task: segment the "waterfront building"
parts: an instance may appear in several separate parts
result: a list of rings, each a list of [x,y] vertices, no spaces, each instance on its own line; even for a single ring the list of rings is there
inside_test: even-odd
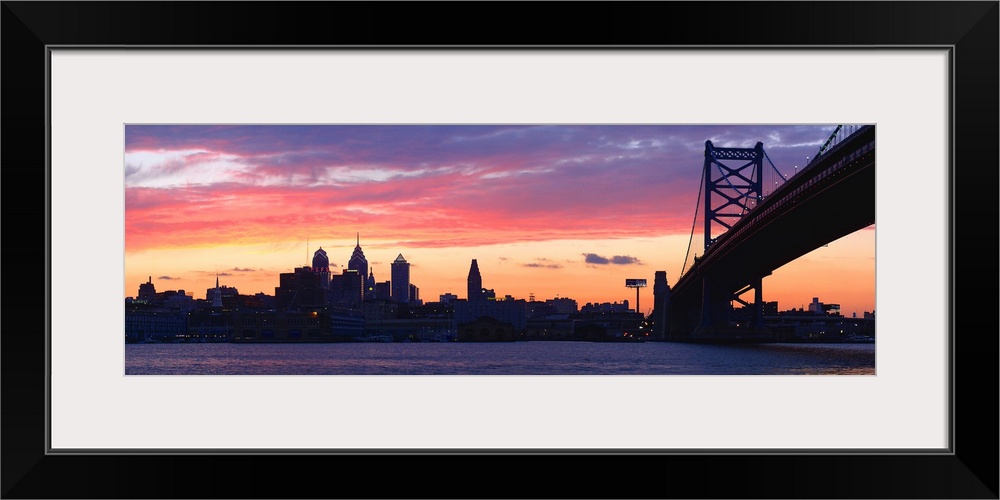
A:
[[[600,341],[627,340],[646,340],[648,337],[642,329],[643,315],[629,309],[625,307],[609,308],[599,308],[582,312],[569,316],[573,323],[573,338],[577,340]]]
[[[312,267],[315,272],[319,273],[319,279],[320,287],[324,288],[328,288],[329,285],[331,272],[330,273],[329,259],[327,253],[320,247],[314,254],[312,261]]]
[[[366,329],[374,329],[379,327],[384,321],[397,318],[399,310],[399,304],[393,301],[386,299],[371,299],[364,302],[362,306],[362,311],[366,327]]]
[[[628,300],[624,300],[622,303],[616,302],[611,303],[607,302],[601,303],[586,303],[580,310],[581,313],[601,313],[624,312],[636,312],[629,308],[629,304]]]
[[[364,320],[360,312],[339,308],[328,308],[322,310],[308,311],[238,311],[231,314],[232,332],[232,340],[236,342],[259,343],[334,342],[352,341],[364,333]]]
[[[223,315],[230,339],[236,342],[315,342],[331,339],[331,323],[328,312],[324,310],[299,311],[295,310],[283,310],[281,311],[232,311]],[[196,334],[196,328],[191,328],[192,335]]]
[[[483,291],[482,279],[478,265],[477,259],[472,259],[467,281],[467,300],[471,302],[476,302],[484,300]]]
[[[554,310],[544,313],[544,309],[539,309],[535,308],[535,314],[527,319],[525,337],[526,340],[571,340],[573,337],[574,320],[569,317],[572,315],[560,314],[556,314]],[[545,306],[544,302],[538,302],[534,303]]]
[[[356,239],[356,246],[354,249],[348,264],[348,270],[356,271],[358,275],[362,277],[362,281],[359,285],[360,291],[360,300],[364,300],[366,293],[366,287],[364,282],[369,273],[368,262],[360,246],[360,234],[357,232]]]
[[[163,307],[152,306],[144,300],[131,301],[126,299],[124,320],[125,326],[125,343],[158,341],[162,342],[171,341],[185,333],[187,329],[187,315],[186,311]]]
[[[188,322],[185,334],[178,336],[177,340],[184,342],[223,342],[232,340],[235,326],[234,318],[235,310],[214,306],[210,308],[202,308],[189,312],[187,318]]]
[[[410,298],[409,296],[410,288],[410,265],[400,253],[397,258],[391,263],[391,299],[396,302],[401,303],[408,303]]]
[[[421,303],[419,296],[419,288],[412,284],[410,284],[409,289],[409,303],[412,305],[420,305]]]
[[[378,339],[385,341],[407,341],[438,342],[454,340],[455,336],[455,325],[452,317],[416,317],[414,318],[397,318],[365,323],[365,338],[369,340]]]
[[[470,301],[457,301],[454,305],[456,323],[460,324],[474,321],[485,316],[504,322],[509,323],[518,331],[523,331],[527,325],[527,302],[522,299],[517,300],[503,300],[499,301],[491,300],[485,300],[476,302]]]
[[[544,302],[552,307],[557,314],[573,314],[578,312],[578,305],[576,299],[566,298],[558,298],[548,299]]]
[[[457,340],[464,342],[508,342],[516,340],[515,326],[510,323],[498,320],[492,317],[481,317],[472,321],[458,324],[457,327]]]
[[[329,312],[330,320],[330,332],[334,339],[339,340],[358,340],[364,333],[365,321],[361,311],[350,309],[331,308]]]

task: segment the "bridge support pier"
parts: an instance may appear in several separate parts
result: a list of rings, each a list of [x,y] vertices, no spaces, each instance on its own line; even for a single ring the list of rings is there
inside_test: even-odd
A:
[[[756,282],[755,290],[754,309],[754,313],[753,328],[764,328],[762,285],[762,278],[759,278]]]
[[[697,325],[688,336],[672,336],[677,340],[699,342],[768,342],[774,340],[773,332],[764,324],[764,306],[762,288],[763,277],[756,279],[748,286],[735,293],[716,294],[715,285],[710,277],[704,277],[702,281],[702,298],[700,314]],[[741,302],[750,313],[746,316],[735,316],[732,301]],[[749,303],[741,298],[750,288],[754,288],[754,303]]]
[[[706,278],[702,280],[702,302],[701,319],[699,325],[699,329],[710,329],[712,325],[712,298],[710,280]]]

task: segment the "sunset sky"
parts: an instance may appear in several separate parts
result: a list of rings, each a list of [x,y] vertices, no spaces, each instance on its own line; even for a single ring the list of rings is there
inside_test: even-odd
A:
[[[664,270],[672,286],[685,264],[699,190],[706,139],[718,147],[751,147],[760,140],[774,166],[789,176],[817,152],[835,126],[536,125],[271,125],[265,126],[129,125],[125,126],[125,296],[136,296],[139,285],[151,277],[157,291],[182,289],[199,299],[218,280],[246,294],[274,294],[279,274],[307,264],[320,246],[328,253],[334,274],[347,267],[357,236],[377,282],[390,280],[390,264],[400,253],[411,265],[411,280],[426,303],[448,292],[466,298],[466,280],[472,258],[478,261],[484,287],[522,299],[574,298],[579,303],[628,301],[634,309],[636,292],[623,286],[627,278],[646,278],[650,286],[640,290],[640,310],[651,309],[654,271]],[[839,304],[844,315],[875,310],[875,229],[871,226],[816,250],[774,272],[763,281],[764,300],[778,302],[779,310],[807,306],[812,299]],[[690,256],[702,253],[703,207],[699,210]]]

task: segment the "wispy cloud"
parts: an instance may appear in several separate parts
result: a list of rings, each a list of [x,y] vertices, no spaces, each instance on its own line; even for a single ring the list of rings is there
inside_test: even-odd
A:
[[[531,268],[550,269],[560,269],[564,267],[561,264],[555,263],[548,259],[537,259],[537,262],[524,263],[520,264],[523,267]]]

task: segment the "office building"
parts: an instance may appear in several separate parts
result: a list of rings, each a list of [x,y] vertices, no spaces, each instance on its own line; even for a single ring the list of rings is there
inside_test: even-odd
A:
[[[319,274],[319,283],[321,288],[328,288],[330,280],[330,276],[329,259],[327,253],[320,247],[314,254],[312,261],[313,270]]]
[[[327,303],[326,288],[320,287],[320,274],[316,272],[310,267],[295,268],[293,273],[280,273],[279,278],[279,286],[275,288],[276,305],[279,310],[300,309],[312,309],[324,307]]]
[[[397,258],[391,263],[391,299],[396,302],[401,303],[408,303],[410,298],[409,296],[410,288],[410,265],[400,253]]]
[[[391,300],[391,281],[386,281],[384,282],[380,282],[375,284],[375,298],[378,300]]]
[[[478,266],[477,259],[472,259],[470,269],[467,280],[467,297],[469,302],[476,302],[484,300],[481,274]]]
[[[156,293],[155,288],[151,281],[151,276],[149,276],[148,281],[145,283],[140,284],[138,291],[137,298],[141,300],[149,301],[153,301],[155,297]]]
[[[346,308],[351,308],[359,305],[362,301],[362,290],[364,281],[356,270],[347,269],[340,275],[336,275],[332,276],[328,298],[331,305]]]

